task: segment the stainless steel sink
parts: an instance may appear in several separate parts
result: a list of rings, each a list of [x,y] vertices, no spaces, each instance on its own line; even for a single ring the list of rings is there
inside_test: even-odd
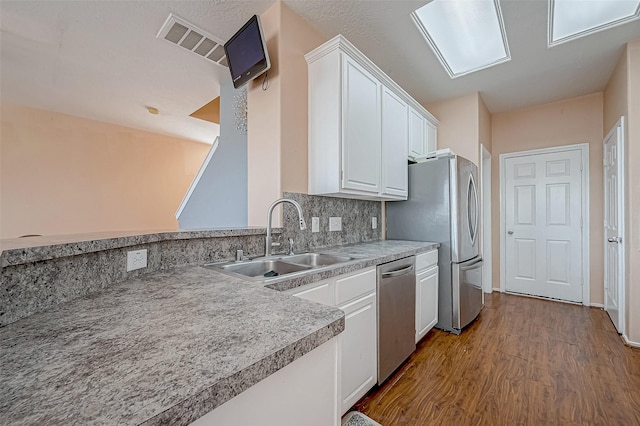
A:
[[[228,262],[216,264],[209,264],[203,266],[234,276],[238,276],[246,280],[255,281],[263,281],[277,279],[278,277],[289,276],[293,274],[299,274],[351,261],[353,258],[348,256],[317,253],[304,253],[304,254],[263,258],[257,258],[252,260],[244,261]]]
[[[354,259],[352,257],[318,253],[305,253],[303,254],[295,255],[283,257],[282,260],[292,263],[304,265],[308,265],[314,268],[333,265],[347,262]]]
[[[289,274],[295,272],[311,269],[311,266],[288,263],[275,259],[277,260],[257,260],[221,265],[219,267],[226,271],[250,277],[271,277]]]

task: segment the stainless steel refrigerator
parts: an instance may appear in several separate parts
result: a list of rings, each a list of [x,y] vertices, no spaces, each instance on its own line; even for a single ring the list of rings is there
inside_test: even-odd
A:
[[[409,193],[407,201],[393,202],[386,203],[387,221],[387,238],[418,241],[431,241],[440,242],[438,266],[439,266],[438,322],[435,327],[457,334],[477,317],[483,305],[482,282],[482,258],[480,254],[480,214],[477,165],[464,158],[450,153],[423,162],[409,165]]]

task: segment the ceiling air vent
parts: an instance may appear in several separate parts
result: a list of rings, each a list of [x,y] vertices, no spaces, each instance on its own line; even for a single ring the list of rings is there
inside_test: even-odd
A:
[[[192,24],[172,14],[170,14],[158,33],[156,37],[164,40],[193,52],[204,58],[221,66],[228,67],[223,46],[224,42],[215,37]]]

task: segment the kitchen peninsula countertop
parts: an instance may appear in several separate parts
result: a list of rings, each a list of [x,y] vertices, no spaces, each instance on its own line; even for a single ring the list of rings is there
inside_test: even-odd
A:
[[[244,227],[246,228],[228,229],[182,230],[170,230],[115,232],[103,232],[49,236],[39,236],[5,239],[0,240],[0,267],[15,265],[101,251],[157,242],[206,238],[247,236],[252,235],[263,235],[267,231],[262,227]],[[282,228],[274,228],[271,233],[276,234],[282,233]]]
[[[99,293],[69,302],[23,319],[0,329],[0,382],[4,385],[0,397],[0,416],[5,424],[164,424],[181,425],[188,424],[340,333],[344,328],[344,314],[341,310],[296,298],[271,289],[260,283],[251,283],[198,266],[189,266],[150,273],[111,287]],[[348,264],[299,278],[266,284],[280,290],[389,261],[435,248],[439,244],[401,241],[378,241],[322,250],[324,252],[345,253],[357,258]]]

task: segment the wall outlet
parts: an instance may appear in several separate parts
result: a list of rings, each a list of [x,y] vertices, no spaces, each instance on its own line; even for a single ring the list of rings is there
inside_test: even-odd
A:
[[[319,232],[319,217],[312,217],[312,233],[315,233]]]
[[[147,249],[141,249],[143,250],[129,251],[127,253],[127,272],[139,269],[146,268],[147,266]]]
[[[341,217],[330,217],[329,220],[329,231],[340,231],[342,230],[342,226]]]
[[[371,222],[372,229],[377,229],[377,217],[372,217]]]

